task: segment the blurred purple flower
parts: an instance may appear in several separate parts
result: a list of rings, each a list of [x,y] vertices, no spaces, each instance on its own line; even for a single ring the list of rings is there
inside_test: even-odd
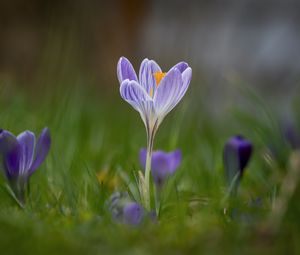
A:
[[[123,99],[133,106],[133,108],[139,112],[146,127],[149,130],[157,129],[164,118],[180,101],[188,89],[192,75],[192,70],[186,62],[181,62],[172,67],[167,73],[163,73],[160,67],[154,60],[144,59],[140,66],[139,75],[139,79],[132,65],[127,58],[121,57],[117,66],[117,74],[120,84],[120,93]]]
[[[108,201],[108,208],[111,214],[114,221],[134,226],[138,225],[144,220],[144,216],[146,215],[143,207],[139,204],[131,200],[127,192],[114,192]]]
[[[138,225],[143,221],[144,215],[144,211],[143,207],[139,204],[135,202],[129,202],[131,203],[127,203],[123,208],[123,217],[124,223],[130,225],[134,225],[132,226]]]
[[[295,150],[300,148],[300,140],[299,131],[298,133],[294,125],[290,124],[289,124],[285,126],[284,130],[284,134],[283,134],[286,140],[291,147],[291,148]]]
[[[162,187],[162,186],[168,177],[172,175],[174,173],[181,163],[182,157],[181,151],[178,149],[176,150],[168,153],[160,150],[156,151],[153,152],[152,159],[152,171],[151,169],[153,180],[157,187]],[[147,151],[144,147],[140,151],[139,155],[140,163],[143,168],[145,168]]]
[[[248,140],[244,138],[241,136],[234,136],[227,141],[224,148],[224,159],[225,171],[228,183],[231,184],[231,183],[237,175],[238,177],[238,181],[239,181],[243,174],[243,172],[251,156],[252,152],[252,143]]]
[[[45,159],[49,151],[51,143],[50,133],[48,128],[44,128],[41,133],[37,141],[36,140],[35,134],[30,131],[25,131],[20,134],[16,137],[10,132],[5,130],[1,130],[0,135],[0,151],[2,158],[1,164],[7,179],[18,200],[24,205],[25,199],[25,193],[29,178],[33,173],[42,163]]]

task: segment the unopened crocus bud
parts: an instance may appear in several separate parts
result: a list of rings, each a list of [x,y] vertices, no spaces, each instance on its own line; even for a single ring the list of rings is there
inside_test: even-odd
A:
[[[300,149],[300,136],[296,129],[294,125],[288,124],[284,129],[284,137],[293,150],[295,150]]]
[[[225,173],[229,186],[236,177],[236,181],[238,182],[242,176],[245,168],[251,156],[253,148],[251,142],[241,136],[234,136],[227,141],[224,148],[224,159]]]

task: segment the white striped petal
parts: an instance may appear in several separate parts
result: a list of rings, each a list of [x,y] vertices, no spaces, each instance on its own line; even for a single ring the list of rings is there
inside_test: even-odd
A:
[[[185,62],[181,62],[177,63],[174,67],[173,65],[172,69],[175,68],[176,68],[182,73],[189,67],[187,63]]]
[[[155,94],[154,99],[153,98],[155,110],[158,116],[162,119],[173,109],[178,102],[178,99],[181,98],[180,94],[183,82],[181,73],[180,72],[177,68],[172,68],[166,75],[162,80]]]
[[[20,174],[25,174],[27,175],[30,168],[32,164],[34,156],[35,142],[36,140],[35,135],[33,132],[29,131],[25,131],[23,132],[17,136],[17,139],[21,147],[20,169]]]
[[[136,81],[132,81],[126,80],[124,81],[123,81],[120,87],[120,93],[122,98],[132,105],[135,110],[139,111],[144,121],[148,118],[149,118],[153,111],[153,101],[151,97],[147,94],[144,88],[139,85]]]
[[[129,79],[129,80],[133,80],[137,81],[137,76],[135,71],[132,65],[128,59],[124,57],[121,57],[118,62],[117,67],[117,73],[118,79],[120,83],[121,84],[124,80]]]
[[[182,82],[183,80],[182,86],[178,95],[178,96],[174,102],[175,105],[173,106],[174,108],[177,104],[182,98],[185,94],[189,86],[192,76],[192,70],[189,66],[182,74]]]
[[[146,58],[143,61],[141,64],[139,72],[139,83],[143,86],[146,91],[150,96],[154,95],[156,88],[156,83],[155,79],[154,74],[158,72],[161,72],[161,68],[159,66],[154,60],[150,60]]]

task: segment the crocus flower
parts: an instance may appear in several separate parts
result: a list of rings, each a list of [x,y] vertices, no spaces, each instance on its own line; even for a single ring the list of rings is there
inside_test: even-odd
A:
[[[152,169],[151,171],[154,182],[158,188],[161,188],[165,182],[167,178],[173,174],[179,166],[181,162],[182,158],[182,156],[181,151],[178,149],[176,150],[168,153],[160,150],[154,151],[152,157]],[[140,151],[139,155],[140,163],[143,168],[145,168],[146,162],[146,157],[147,151],[144,147]]]
[[[131,200],[127,192],[116,192],[114,193],[113,193],[108,202],[108,208],[112,215],[113,220],[117,222],[122,223],[129,225],[136,226],[140,224],[144,219],[146,215],[143,207],[139,204]]]
[[[2,163],[1,165],[4,171],[6,177],[12,190],[17,198],[21,204],[25,204],[25,197],[26,189],[28,184],[29,178],[36,170],[42,163],[45,159],[49,151],[51,142],[50,133],[48,128],[44,128],[41,133],[37,141],[34,133],[30,131],[25,131],[20,134],[16,137],[10,132],[5,130],[1,130],[0,135],[0,151],[2,158]]]
[[[139,75],[139,79],[132,65],[127,58],[121,57],[117,66],[117,74],[120,84],[120,91],[122,98],[132,105],[133,108],[139,112],[145,125],[148,130],[157,129],[164,118],[179,102],[187,91],[191,80],[192,70],[186,62],[181,62],[172,67],[167,73],[163,73],[160,67],[154,60],[144,59],[140,66]]]
[[[285,126],[284,131],[284,137],[293,150],[299,149],[300,147],[300,138],[299,134],[296,129],[294,125],[290,124],[289,124]]]
[[[238,182],[242,176],[245,168],[251,156],[252,152],[252,143],[248,140],[246,139],[241,136],[234,136],[227,141],[224,148],[224,159],[225,171],[228,183],[231,184],[232,181],[236,178],[237,178],[237,184]]]
[[[142,199],[147,209],[150,209],[150,176],[152,152],[154,137],[159,126],[165,117],[180,101],[185,94],[189,86],[192,75],[192,70],[186,62],[181,62],[172,67],[167,73],[164,73],[159,66],[154,60],[144,59],[141,64],[138,77],[131,63],[125,57],[121,57],[117,66],[117,74],[120,84],[120,93],[123,99],[129,103],[134,109],[138,111],[145,125],[147,134],[147,151],[145,171],[145,175],[140,177]]]
[[[123,209],[123,219],[125,224],[132,225],[139,225],[142,221],[144,217],[144,211],[143,207],[139,204],[135,202],[131,202],[131,203],[126,204]]]

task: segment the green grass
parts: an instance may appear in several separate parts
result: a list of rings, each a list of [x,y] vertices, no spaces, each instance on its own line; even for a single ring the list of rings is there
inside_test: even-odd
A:
[[[204,94],[192,84],[189,92],[182,102],[164,121],[158,132],[154,147],[166,150],[181,148],[183,153],[183,161],[175,176],[168,182],[164,192],[164,200],[159,222],[155,224],[148,222],[138,227],[131,227],[114,223],[111,219],[105,203],[113,191],[108,182],[100,183],[97,179],[97,173],[102,170],[108,170],[111,177],[126,173],[131,183],[120,182],[116,190],[127,190],[128,184],[135,185],[134,176],[139,169],[138,154],[140,148],[146,146],[146,136],[144,127],[138,114],[119,97],[117,82],[115,92],[94,93],[79,86],[56,89],[53,93],[49,86],[34,96],[33,92],[23,91],[12,84],[1,83],[0,114],[1,127],[17,134],[26,129],[39,133],[44,126],[50,127],[53,142],[50,154],[43,165],[35,172],[30,181],[30,193],[25,210],[21,209],[9,195],[5,187],[5,179],[1,176],[0,203],[0,240],[1,254],[186,254],[251,254],[256,253],[299,254],[300,222],[299,218],[300,208],[298,197],[300,191],[299,186],[287,201],[288,208],[284,214],[277,222],[279,227],[276,231],[272,229],[272,206],[280,195],[280,187],[290,168],[289,163],[292,152],[280,133],[280,124],[276,113],[269,109],[263,101],[251,91],[239,94],[241,103],[233,102],[217,117],[212,114]],[[254,142],[254,153],[239,190],[238,196],[232,200],[226,200],[226,189],[222,157],[224,143],[230,135],[241,134]],[[270,160],[267,147],[272,145],[277,150],[279,157]],[[250,206],[251,201],[258,197],[262,199],[261,207]]]

